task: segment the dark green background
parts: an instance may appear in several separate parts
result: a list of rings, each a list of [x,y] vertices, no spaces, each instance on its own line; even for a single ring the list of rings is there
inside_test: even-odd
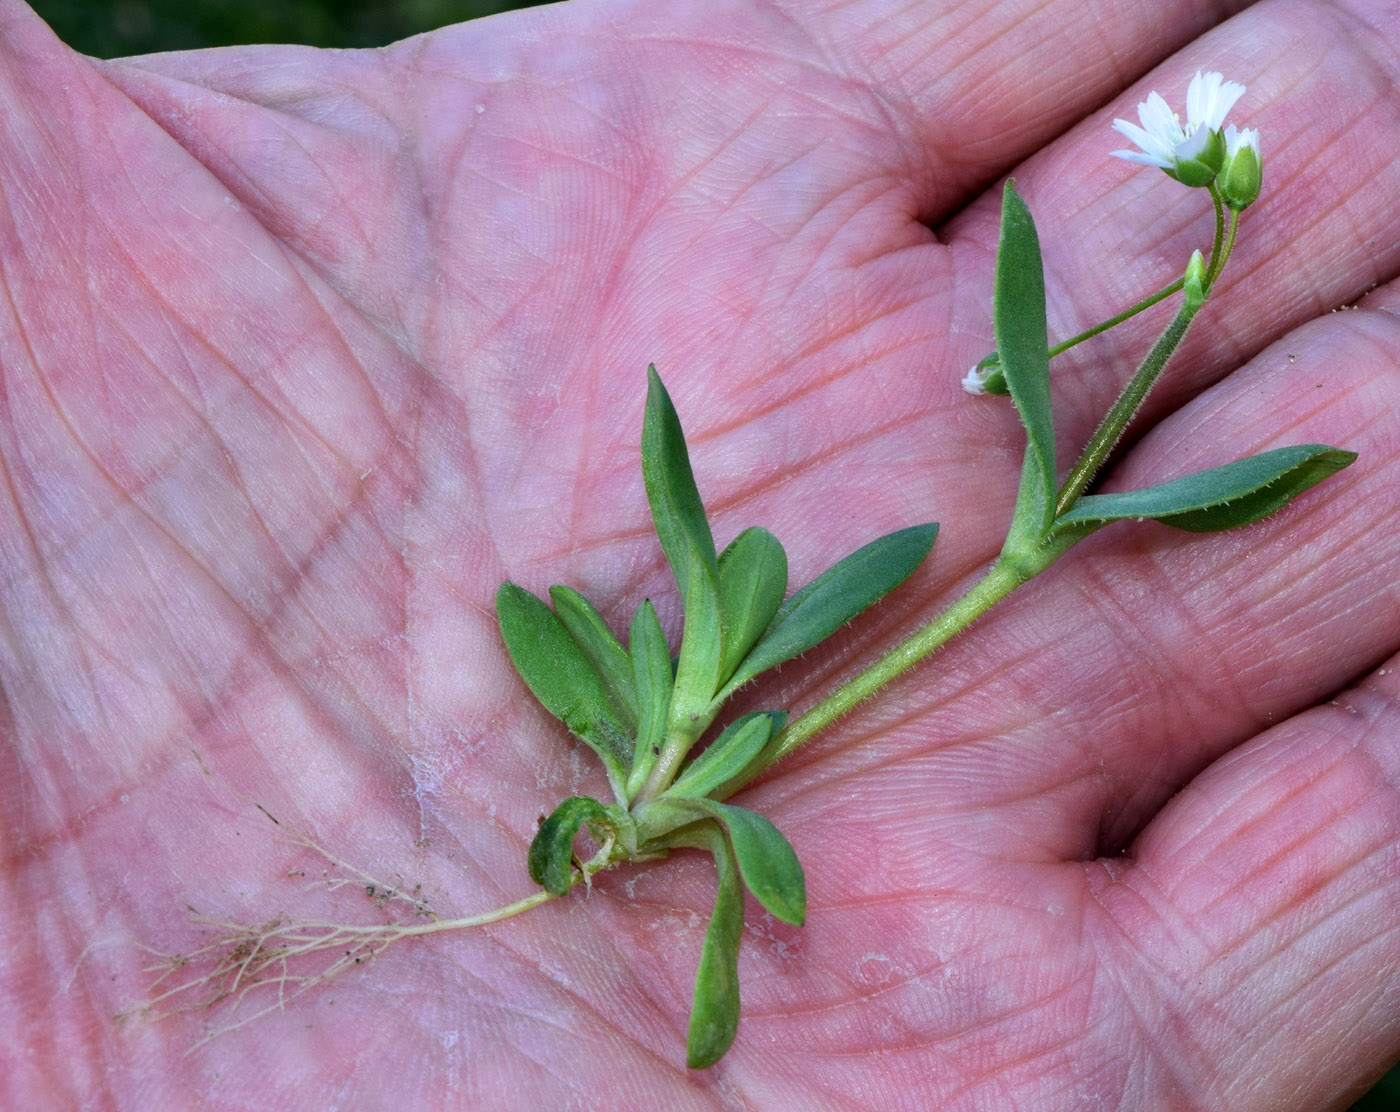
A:
[[[208,0],[31,0],[31,5],[69,45],[101,58],[208,46],[261,43],[297,43],[333,47],[380,46],[420,32],[509,9],[534,6],[530,0],[276,0],[233,3]]]
[[[334,47],[380,46],[423,31],[506,10],[534,6],[534,0],[257,0],[249,3],[226,3],[215,0],[31,0],[32,5],[66,43],[87,54],[109,57],[210,46],[278,42]],[[1400,1071],[1399,1067],[1353,1107],[1353,1112],[1400,1112]]]

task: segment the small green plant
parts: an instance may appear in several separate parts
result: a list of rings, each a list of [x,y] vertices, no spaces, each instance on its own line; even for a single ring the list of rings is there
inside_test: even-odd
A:
[[[1043,270],[1035,222],[1011,182],[1004,189],[993,308],[996,349],[963,380],[969,392],[1009,394],[1026,430],[1020,486],[1001,553],[980,581],[933,620],[796,718],[776,708],[738,716],[702,745],[734,692],[821,642],[904,582],[931,552],[938,526],[923,523],[873,540],[788,597],[786,553],[777,538],[761,528],[746,529],[718,552],[691,467],[679,418],[655,368],[651,368],[640,455],[651,516],[683,604],[683,628],[676,652],[668,644],[650,600],[638,605],[624,645],[588,600],[567,585],[550,588],[551,605],[514,583],[504,582],[495,598],[500,631],[513,664],[537,699],[600,758],[614,794],[610,802],[576,795],[561,802],[542,823],[528,852],[528,871],[542,891],[506,907],[466,919],[376,929],[359,942],[368,956],[401,937],[498,921],[565,894],[600,871],[623,863],[657,860],[682,847],[711,854],[719,887],[697,971],[687,1045],[689,1066],[711,1066],[731,1047],[739,1021],[738,959],[746,890],[775,918],[801,926],[806,912],[804,873],[792,846],[768,819],[726,800],[767,769],[941,646],[1005,596],[1052,565],[1076,543],[1115,521],[1151,519],[1193,533],[1230,529],[1259,521],[1354,460],[1355,454],[1317,443],[1277,449],[1139,490],[1090,494],[1091,485],[1219,280],[1234,247],[1241,213],[1258,197],[1262,173],[1257,133],[1222,126],[1242,87],[1199,72],[1191,84],[1185,125],[1155,92],[1139,109],[1141,124],[1115,123],[1141,150],[1117,152],[1209,193],[1216,232],[1208,255],[1195,251],[1177,280],[1094,328],[1053,347],[1048,343]],[[1182,303],[1062,480],[1058,475],[1048,372],[1051,357],[1179,293]],[[260,952],[285,981],[288,967],[273,948],[295,943],[297,958],[323,947],[346,949],[346,927],[275,922],[239,933],[236,971],[244,978]],[[581,832],[593,845],[580,853]]]

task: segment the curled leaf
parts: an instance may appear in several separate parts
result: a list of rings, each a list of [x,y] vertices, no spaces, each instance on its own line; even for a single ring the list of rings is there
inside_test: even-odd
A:
[[[571,889],[574,857],[573,842],[584,822],[607,822],[609,814],[602,804],[588,797],[572,797],[562,801],[541,825],[528,851],[527,864],[531,878],[554,895],[563,895]]]

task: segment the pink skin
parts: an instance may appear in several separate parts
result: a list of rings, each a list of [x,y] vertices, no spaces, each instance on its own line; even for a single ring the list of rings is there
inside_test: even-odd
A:
[[[1225,1109],[1340,1109],[1400,1051],[1400,721],[1400,533],[1394,526],[1400,445],[1400,181],[1395,4],[1281,1],[1218,24],[1219,6],[1055,0],[1036,5],[581,2],[449,29],[373,53],[251,48],[103,63],[72,55],[17,0],[0,0],[0,337],[2,832],[0,1105],[9,1108]],[[797,931],[751,910],[742,956],[745,1015],[732,1053],[705,1073],[682,1067],[689,990],[714,881],[699,855],[607,874],[573,897],[480,931],[409,942],[286,1008],[186,1052],[228,1010],[114,1024],[146,991],[144,946],[181,951],[205,940],[184,909],[251,922],[283,912],[374,923],[379,909],[353,887],[329,892],[316,856],[286,841],[248,799],[375,876],[421,885],[440,914],[470,914],[530,893],[522,857],[538,816],[570,792],[604,793],[602,774],[513,676],[495,631],[490,601],[501,579],[579,587],[618,625],[649,595],[674,633],[678,610],[642,500],[637,451],[646,363],[657,363],[682,415],[719,540],[762,523],[789,545],[795,585],[878,533],[931,518],[944,524],[933,558],[890,603],[745,696],[745,706],[802,706],[965,586],[994,554],[1009,514],[1023,437],[1005,400],[964,396],[958,380],[990,346],[989,299],[1000,177],[1013,171],[1043,233],[1054,335],[1070,335],[1171,279],[1211,233],[1206,196],[1114,158],[1111,125],[1155,87],[1176,104],[1198,67],[1249,85],[1231,120],[1263,130],[1267,180],[1235,258],[1108,483],[1137,486],[1283,443],[1328,441],[1362,453],[1355,466],[1261,526],[1204,540],[1149,524],[1110,528],[743,797],[787,832],[808,870],[810,921]],[[1160,310],[1056,362],[1062,466],[1164,319]]]

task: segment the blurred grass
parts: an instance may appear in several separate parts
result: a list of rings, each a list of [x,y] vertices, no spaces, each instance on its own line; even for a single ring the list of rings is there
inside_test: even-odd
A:
[[[221,45],[264,43],[298,43],[326,47],[377,47],[431,29],[511,9],[529,7],[544,0],[262,0],[237,3],[220,0],[31,0],[31,6],[66,43],[82,52],[102,58]]]
[[[241,4],[214,0],[31,0],[31,5],[65,42],[84,53],[104,58],[211,46],[262,43],[299,43],[327,47],[377,47],[428,30],[503,11],[533,6],[545,0],[312,0],[250,0]],[[1400,1069],[1399,1065],[1352,1107],[1351,1112],[1400,1112]]]

